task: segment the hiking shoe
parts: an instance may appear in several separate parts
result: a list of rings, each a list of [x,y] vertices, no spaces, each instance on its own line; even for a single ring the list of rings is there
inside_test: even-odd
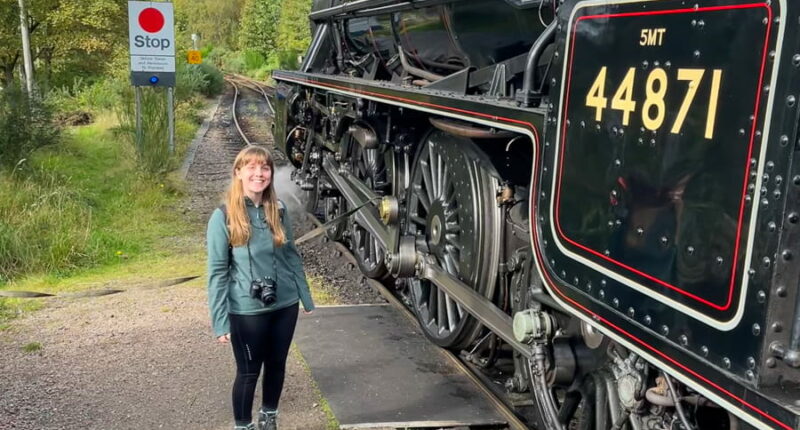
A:
[[[259,416],[257,422],[257,426],[256,430],[277,430],[277,412],[267,412],[263,411],[259,411]]]
[[[256,430],[255,424],[251,423],[245,426],[238,426],[240,425],[234,426],[234,430]]]

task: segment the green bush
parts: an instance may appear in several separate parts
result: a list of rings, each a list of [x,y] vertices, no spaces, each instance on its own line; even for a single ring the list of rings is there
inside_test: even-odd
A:
[[[201,91],[204,95],[209,96],[220,94],[224,87],[224,76],[215,66],[204,62],[198,66],[201,71],[206,77],[208,82],[205,88]]]
[[[59,135],[58,129],[52,124],[50,107],[45,104],[27,97],[26,93],[13,85],[0,91],[0,168],[10,168],[15,166],[37,148],[56,143]]]

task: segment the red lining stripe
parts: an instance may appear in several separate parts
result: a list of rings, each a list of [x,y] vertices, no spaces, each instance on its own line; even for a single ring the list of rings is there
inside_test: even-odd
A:
[[[585,16],[578,18],[574,27],[570,55],[567,84],[567,90],[564,96],[564,113],[562,133],[562,141],[559,168],[559,176],[556,194],[555,221],[557,231],[562,238],[571,244],[602,259],[621,267],[642,277],[650,280],[719,311],[724,311],[730,308],[733,301],[737,268],[745,206],[745,197],[750,170],[750,160],[752,156],[756,125],[758,121],[759,106],[768,49],[769,35],[771,30],[772,12],[770,7],[762,3],[740,5],[718,6],[694,9],[690,8],[662,11],[655,11],[597,15]],[[561,229],[559,212],[560,206],[561,185],[563,172],[564,152],[566,144],[566,117],[568,110],[572,68],[574,57],[575,39],[578,23],[583,20],[602,18],[607,18],[688,13],[740,9],[763,8],[767,10],[768,20],[763,49],[761,68],[756,93],[754,115],[745,166],[745,172],[739,211],[736,235],[727,300],[724,305],[717,304],[691,293],[651,275],[618,261],[569,238]]]

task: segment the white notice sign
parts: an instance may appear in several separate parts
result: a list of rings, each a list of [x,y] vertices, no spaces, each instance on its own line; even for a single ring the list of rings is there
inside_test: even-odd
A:
[[[131,70],[142,72],[175,72],[175,52],[174,29],[173,4],[163,2],[128,1],[129,23],[129,44],[131,59]]]

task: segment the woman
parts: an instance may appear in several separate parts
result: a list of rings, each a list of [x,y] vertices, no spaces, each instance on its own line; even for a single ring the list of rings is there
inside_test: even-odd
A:
[[[213,212],[209,221],[207,234],[208,256],[208,295],[213,331],[219,342],[232,344],[237,370],[232,395],[235,429],[254,429],[251,412],[256,384],[262,365],[264,369],[262,404],[257,422],[258,429],[275,430],[278,404],[284,380],[286,359],[294,332],[298,313],[298,302],[302,302],[305,313],[311,313],[314,306],[305,277],[300,256],[293,242],[292,225],[288,212],[277,198],[272,180],[274,163],[268,151],[260,147],[248,146],[237,155],[233,167],[233,177],[224,199],[225,204]]]

